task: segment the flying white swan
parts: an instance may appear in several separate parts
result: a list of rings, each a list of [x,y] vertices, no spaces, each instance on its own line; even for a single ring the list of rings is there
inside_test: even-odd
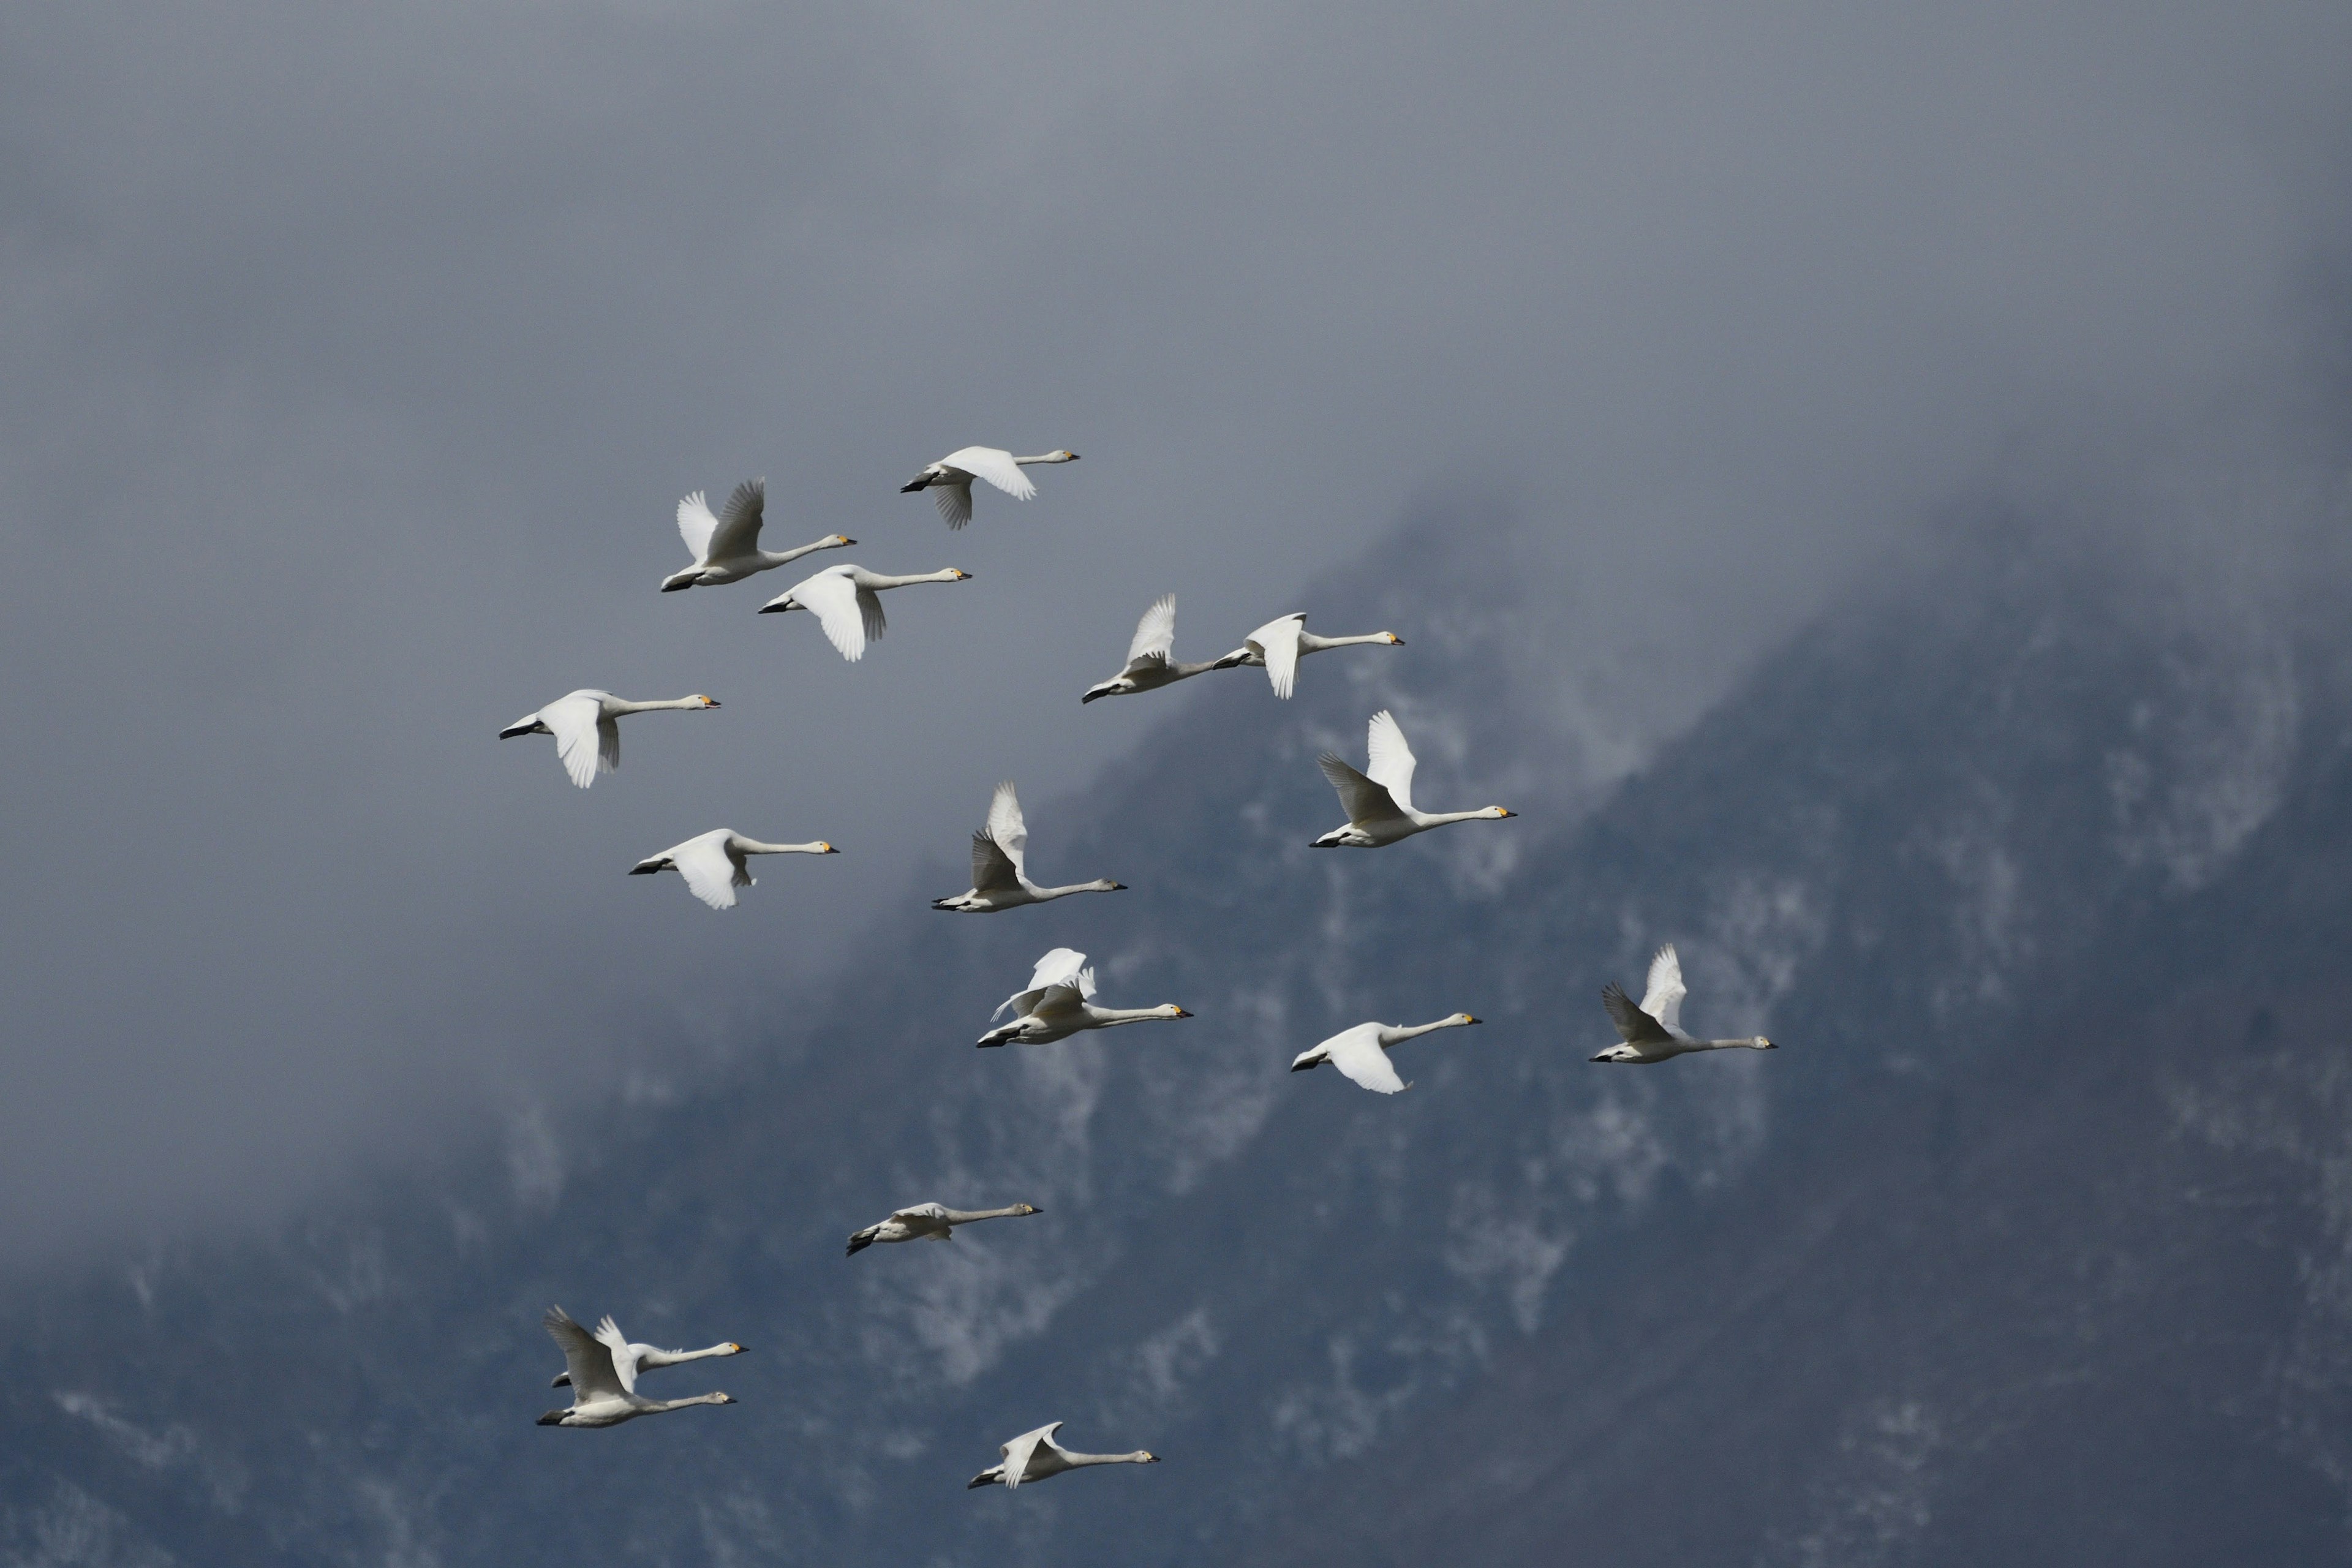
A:
[[[1299,1054],[1291,1065],[1291,1071],[1307,1070],[1328,1062],[1348,1079],[1367,1089],[1385,1094],[1396,1094],[1412,1086],[1400,1078],[1386,1053],[1402,1042],[1441,1029],[1480,1024],[1480,1020],[1464,1012],[1432,1023],[1414,1026],[1392,1026],[1370,1021],[1344,1031]]]
[[[706,1358],[730,1356],[745,1353],[747,1347],[734,1342],[728,1342],[698,1350],[665,1350],[647,1344],[631,1342],[625,1347],[635,1374],[640,1376],[648,1371],[684,1363]],[[550,1386],[561,1387],[572,1385],[569,1370],[555,1374]]]
[[[697,586],[732,584],[756,573],[778,567],[814,552],[854,545],[856,541],[837,533],[805,545],[779,552],[761,550],[759,544],[764,501],[764,479],[740,483],[727,500],[723,516],[713,516],[702,491],[692,492],[678,503],[676,515],[680,534],[694,558],[694,564],[664,579],[660,588],[666,593]]]
[[[901,494],[930,489],[939,511],[950,529],[961,530],[972,514],[971,481],[979,478],[1018,500],[1031,500],[1036,492],[1034,483],[1020,470],[1026,466],[1060,464],[1078,460],[1078,454],[1064,449],[1036,456],[1016,457],[1003,449],[967,447],[923,468],[913,480],[901,487]]]
[[[830,567],[799,583],[761,607],[761,614],[804,609],[815,614],[827,637],[846,660],[855,662],[861,658],[868,642],[881,639],[887,628],[877,592],[917,584],[966,581],[971,574],[951,567],[922,575],[880,575],[854,563]]]
[[[1175,625],[1175,595],[1170,594],[1154,602],[1139,619],[1129,647],[1125,667],[1118,675],[1089,689],[1081,698],[1082,704],[1105,697],[1149,691],[1217,668],[1230,668],[1237,655],[1202,662],[1176,662],[1171,658]]]
[[[972,834],[972,888],[965,893],[932,901],[932,909],[958,912],[992,912],[1079,893],[1125,890],[1125,885],[1107,879],[1061,887],[1041,887],[1028,880],[1025,871],[1026,828],[1013,783],[1007,781],[997,785],[985,826]]]
[[[551,1410],[538,1418],[538,1425],[579,1427],[605,1427],[644,1415],[704,1405],[729,1405],[736,1402],[722,1392],[663,1401],[650,1400],[634,1392],[637,1364],[629,1343],[610,1316],[604,1317],[593,1335],[558,1307],[551,1307],[542,1322],[565,1356],[567,1379],[573,1391],[573,1404],[567,1409]]]
[[[862,1229],[849,1236],[846,1255],[850,1257],[876,1243],[897,1243],[918,1239],[949,1241],[956,1226],[999,1217],[1024,1217],[1044,1212],[1027,1203],[982,1211],[959,1211],[949,1209],[936,1202],[927,1202],[896,1211],[883,1221]]]
[[[1307,654],[1343,647],[1361,645],[1402,646],[1402,638],[1389,631],[1356,636],[1324,637],[1305,631],[1305,613],[1293,613],[1266,624],[1249,635],[1243,647],[1216,660],[1213,668],[1235,668],[1245,665],[1264,666],[1276,698],[1286,700],[1293,695],[1297,661]]]
[[[616,718],[631,714],[662,710],[696,710],[719,708],[718,700],[700,694],[674,700],[632,702],[601,690],[585,689],[570,693],[500,731],[500,740],[530,734],[548,734],[556,738],[560,759],[572,783],[583,789],[591,787],[597,773],[616,771],[620,756]]]
[[[1062,1448],[1051,1436],[1064,1423],[1058,1421],[1013,1438],[999,1447],[1003,1461],[974,1477],[968,1484],[968,1489],[1000,1484],[1013,1489],[1025,1482],[1040,1481],[1075,1468],[1110,1464],[1145,1464],[1160,1462],[1154,1454],[1140,1450],[1126,1454],[1098,1455],[1076,1453]]]
[[[697,836],[635,864],[630,875],[648,875],[673,868],[680,873],[692,895],[715,910],[731,909],[737,902],[737,889],[757,885],[748,869],[747,858],[753,855],[787,854],[831,855],[840,852],[824,840],[801,844],[771,844],[751,839],[725,827]]]
[[[1079,1031],[1131,1023],[1191,1017],[1190,1012],[1173,1004],[1145,1009],[1108,1009],[1092,1005],[1096,978],[1082,952],[1059,947],[1047,952],[1035,966],[1028,987],[1008,998],[992,1016],[992,1020],[1012,1010],[1013,1021],[989,1031],[975,1043],[982,1047],[1057,1041]]]
[[[1696,1040],[1679,1026],[1679,1008],[1686,994],[1675,945],[1668,943],[1657,951],[1650,965],[1644,1000],[1638,1008],[1613,981],[1603,987],[1602,999],[1623,1041],[1591,1058],[1596,1063],[1649,1064],[1693,1052],[1738,1048],[1766,1050],[1778,1048],[1769,1039],[1760,1036],[1738,1038]]]
[[[1417,762],[1391,712],[1385,710],[1372,717],[1368,729],[1368,773],[1359,773],[1338,756],[1326,752],[1318,760],[1322,772],[1337,791],[1349,816],[1349,824],[1314,839],[1313,847],[1380,847],[1438,826],[1462,821],[1510,818],[1517,814],[1499,806],[1454,813],[1423,813],[1413,806],[1410,792]]]

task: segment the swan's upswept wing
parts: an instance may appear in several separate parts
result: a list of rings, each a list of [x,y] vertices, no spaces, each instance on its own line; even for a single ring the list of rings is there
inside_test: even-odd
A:
[[[790,591],[794,600],[816,616],[829,641],[848,662],[859,661],[868,641],[879,639],[886,627],[878,595],[858,587],[847,574],[848,568],[828,568],[797,584]]]
[[[997,892],[1012,890],[1019,887],[1018,868],[983,828],[972,834],[972,880],[974,892]]]
[[[1349,1029],[1323,1042],[1328,1060],[1350,1080],[1368,1090],[1392,1095],[1411,1087],[1401,1079],[1378,1038],[1380,1025],[1370,1022]]]
[[[683,542],[697,563],[709,559],[709,547],[719,521],[708,506],[705,492],[697,489],[680,500],[677,509],[677,522]]]
[[[617,1397],[626,1393],[610,1349],[559,1307],[551,1307],[543,1317],[543,1324],[564,1355],[576,1403],[586,1403],[598,1396]]]
[[[694,897],[716,910],[733,908],[737,902],[736,888],[753,885],[747,867],[736,861],[726,850],[727,830],[720,829],[684,842],[667,853]]]
[[[1638,1046],[1667,1042],[1675,1038],[1654,1017],[1634,1005],[1622,990],[1612,980],[1604,986],[1601,998],[1625,1044]]]
[[[1244,643],[1264,660],[1274,692],[1278,699],[1287,700],[1293,695],[1299,648],[1299,637],[1306,618],[1304,613],[1294,613],[1266,624],[1252,633]]]
[[[1025,821],[1018,801],[1014,783],[1006,780],[997,786],[992,800],[985,831],[1011,861],[1017,874],[1025,876]]]
[[[1026,1016],[1045,990],[1057,986],[1083,986],[1083,994],[1091,995],[1093,988],[1091,973],[1086,967],[1086,954],[1073,949],[1058,947],[1045,954],[1036,965],[1027,987],[1010,997],[992,1015],[992,1021],[1012,1008],[1016,1016]]]
[[[739,484],[729,498],[713,531],[706,540],[707,553],[699,559],[724,559],[748,554],[757,550],[763,519],[764,479],[754,479]]]
[[[1176,596],[1169,594],[1153,602],[1139,621],[1128,655],[1128,664],[1130,669],[1139,663],[1167,664],[1171,659],[1175,626]]]
[[[1654,1017],[1668,1034],[1687,1038],[1679,1023],[1679,1010],[1686,994],[1675,947],[1670,942],[1658,949],[1650,966],[1641,1010]]]
[[[601,705],[592,697],[572,694],[541,709],[539,718],[554,736],[562,765],[575,786],[590,788],[598,771],[613,771],[617,765],[617,727],[601,721]],[[609,729],[612,737],[608,745],[604,732]]]
[[[1386,820],[1402,820],[1402,816],[1388,789],[1360,773],[1335,754],[1325,752],[1318,759],[1323,773],[1339,793],[1351,825],[1367,825]]]
[[[633,1348],[611,1315],[602,1319],[594,1336],[595,1342],[604,1349],[623,1392],[633,1394],[636,1367],[636,1357]]]
[[[1017,1436],[1000,1447],[1005,1486],[1016,1489],[1024,1477],[1033,1455],[1041,1443],[1050,1444],[1052,1435],[1063,1423],[1058,1421]]]
[[[1368,730],[1368,766],[1365,772],[1372,780],[1385,787],[1400,810],[1407,815],[1412,811],[1412,788],[1417,761],[1391,712],[1384,709],[1370,719]]]
[[[1036,492],[1034,484],[1015,462],[1012,453],[1005,450],[971,447],[951,453],[944,460],[947,466],[962,470],[1020,500],[1033,499]]]

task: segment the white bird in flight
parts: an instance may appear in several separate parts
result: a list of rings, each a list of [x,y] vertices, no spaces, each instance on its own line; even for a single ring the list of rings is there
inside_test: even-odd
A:
[[[932,909],[956,912],[992,912],[1050,900],[1078,893],[1125,890],[1125,885],[1107,879],[1062,887],[1041,887],[1030,881],[1025,873],[1026,827],[1013,784],[1008,780],[996,786],[985,826],[971,835],[973,887],[968,892],[932,901]]]
[[[1417,762],[1391,712],[1385,710],[1372,717],[1368,727],[1368,771],[1360,773],[1335,754],[1325,752],[1318,760],[1322,772],[1337,791],[1349,818],[1347,825],[1313,840],[1313,847],[1381,847],[1430,828],[1455,822],[1510,818],[1517,814],[1499,806],[1454,813],[1424,813],[1413,807],[1411,790]]]
[[[1000,1447],[1001,1463],[975,1476],[968,1484],[968,1489],[1000,1484],[1013,1489],[1024,1483],[1042,1480],[1075,1468],[1110,1464],[1147,1464],[1159,1462],[1157,1456],[1142,1449],[1128,1454],[1100,1455],[1076,1453],[1062,1448],[1051,1436],[1064,1423],[1058,1421],[1013,1438]]]
[[[1298,659],[1307,654],[1342,647],[1363,645],[1403,646],[1402,638],[1388,631],[1356,636],[1324,637],[1305,631],[1305,613],[1293,613],[1268,623],[1249,635],[1243,647],[1215,661],[1214,668],[1235,668],[1248,664],[1265,668],[1276,697],[1287,700],[1293,693]]]
[[[833,855],[840,852],[824,840],[803,844],[769,844],[749,838],[726,827],[703,833],[635,864],[630,875],[648,875],[673,868],[679,872],[692,895],[714,910],[732,909],[738,901],[736,889],[757,885],[748,869],[747,858],[753,855],[793,854]]]
[[[1369,1021],[1335,1036],[1299,1054],[1292,1063],[1291,1071],[1307,1070],[1328,1062],[1350,1080],[1367,1089],[1384,1094],[1396,1094],[1412,1086],[1401,1079],[1386,1053],[1403,1041],[1443,1029],[1480,1024],[1480,1020],[1467,1013],[1459,1013],[1423,1026],[1398,1026]]]
[[[887,627],[877,595],[881,591],[912,584],[968,580],[971,574],[951,567],[929,574],[908,575],[883,575],[852,563],[827,568],[796,584],[761,607],[761,615],[803,609],[814,613],[826,637],[847,661],[859,661],[868,642],[881,639]]]
[[[951,1239],[954,1226],[998,1217],[1024,1217],[1044,1212],[1027,1203],[982,1211],[959,1211],[948,1209],[934,1200],[898,1210],[882,1221],[850,1235],[845,1256],[852,1256],[870,1246],[920,1239],[943,1241]]]
[[[1670,942],[1658,950],[1650,965],[1644,1000],[1638,1008],[1613,981],[1603,987],[1602,999],[1623,1042],[1609,1047],[1590,1058],[1596,1063],[1650,1064],[1693,1052],[1740,1048],[1767,1051],[1778,1047],[1763,1036],[1718,1039],[1696,1039],[1681,1029],[1678,1012],[1686,994],[1675,947]]]
[[[545,733],[556,738],[560,759],[572,783],[583,789],[590,788],[598,772],[615,772],[620,756],[616,718],[636,713],[664,710],[698,710],[720,707],[717,700],[699,694],[674,700],[634,702],[601,690],[584,688],[550,703],[499,731],[499,739]]]
[[[913,480],[901,487],[901,494],[929,489],[939,511],[950,528],[960,531],[970,520],[972,510],[971,482],[979,478],[1018,500],[1027,500],[1035,495],[1035,484],[1021,470],[1027,466],[1060,464],[1078,460],[1078,454],[1066,449],[1035,456],[1017,457],[1003,449],[968,446],[923,468]]]
[[[1084,953],[1064,947],[1049,951],[1036,964],[1027,988],[1011,996],[992,1014],[992,1021],[1010,1010],[1014,1016],[1012,1022],[990,1030],[975,1043],[981,1047],[1051,1043],[1080,1031],[1138,1022],[1176,1019],[1193,1016],[1174,1003],[1147,1009],[1111,1009],[1094,1006],[1095,977]]]
[[[854,545],[856,541],[839,533],[782,552],[761,550],[759,543],[764,502],[764,479],[754,479],[740,484],[729,498],[722,515],[714,516],[702,491],[692,492],[678,503],[676,521],[695,563],[666,578],[660,585],[663,592],[679,591],[698,585],[723,585],[784,564],[815,552]]]
[[[643,1343],[629,1343],[625,1347],[636,1376],[646,1372],[708,1358],[730,1356],[745,1353],[747,1347],[731,1341],[694,1351],[667,1350]],[[550,1386],[561,1387],[572,1385],[569,1370],[555,1374]]]
[[[1100,698],[1153,690],[1181,679],[1230,666],[1236,654],[1216,660],[1176,663],[1171,657],[1175,626],[1176,596],[1171,593],[1155,601],[1139,619],[1129,647],[1125,668],[1117,675],[1090,688],[1081,698],[1082,705]]]
[[[576,1427],[609,1427],[636,1417],[702,1405],[730,1405],[737,1402],[722,1392],[663,1401],[651,1400],[635,1393],[636,1363],[628,1342],[610,1316],[604,1317],[593,1335],[558,1307],[550,1307],[542,1322],[565,1356],[567,1377],[573,1392],[573,1404],[567,1409],[550,1410],[538,1419],[538,1425]]]

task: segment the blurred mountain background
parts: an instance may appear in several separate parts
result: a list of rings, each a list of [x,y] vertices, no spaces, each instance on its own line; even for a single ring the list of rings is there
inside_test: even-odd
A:
[[[1288,705],[1246,670],[1169,693],[1143,742],[1074,796],[1022,778],[1040,880],[1115,876],[1133,890],[982,919],[921,909],[967,883],[944,852],[817,990],[778,984],[756,1036],[714,1067],[643,1079],[608,1111],[516,1115],[502,1144],[362,1192],[330,1191],[267,1237],[197,1238],[7,1286],[0,1563],[24,1564],[989,1563],[2273,1563],[2352,1561],[2352,1085],[2340,1021],[2352,1010],[2352,703],[2333,616],[2132,579],[2085,542],[1990,514],[1952,525],[1757,659],[1703,715],[1665,711],[1710,628],[1683,618],[1597,643],[1578,628],[1596,593],[1498,506],[1428,509],[1305,606],[1326,633],[1393,628],[1409,645],[1311,658]],[[740,1339],[751,1353],[651,1375],[656,1393],[728,1389],[742,1402],[590,1434],[534,1427],[560,1360],[537,1322],[551,1301],[665,1345]],[[1375,854],[1309,850],[1339,816],[1315,754],[1360,755],[1365,718],[1391,706],[1419,753],[1424,806],[1511,805],[1521,820],[1453,827]],[[1109,1005],[1181,1002],[1199,1016],[1038,1047],[975,1052],[989,1011],[1060,943],[1091,953]],[[1597,993],[1677,942],[1699,1034],[1769,1033],[1783,1048],[1620,1069],[1587,1060],[1612,1037]],[[1419,1023],[1460,1008],[1486,1024],[1401,1047],[1402,1097],[1286,1069],[1292,1054],[1365,1017]],[[1164,1465],[967,1495],[1004,1437],[1057,1418],[1074,1448],[1157,1451]],[[925,1198],[1045,1215],[844,1259],[845,1233]],[[782,924],[806,868],[778,862],[730,920]],[[1654,688],[1657,729],[1597,717]]]

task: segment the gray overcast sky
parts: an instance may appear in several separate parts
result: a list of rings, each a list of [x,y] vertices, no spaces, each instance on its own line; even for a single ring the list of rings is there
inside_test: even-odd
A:
[[[0,645],[17,704],[0,763],[0,969],[9,1094],[0,1098],[0,1237],[21,1259],[64,1242],[271,1214],[314,1182],[722,1053],[929,859],[952,867],[996,777],[1018,776],[1034,816],[1182,698],[1076,707],[1158,592],[1180,593],[1180,655],[1220,652],[1422,504],[1515,508],[1532,558],[1496,566],[1558,602],[1565,663],[1634,637],[1654,610],[1706,630],[1670,685],[1599,691],[1592,721],[1633,752],[1689,718],[1743,658],[1937,517],[1989,494],[2174,535],[2242,537],[2342,328],[2352,11],[2338,4],[2240,5],[761,5],[468,4],[18,5],[0,43]],[[677,496],[765,474],[774,537],[849,531],[873,568],[974,570],[974,584],[900,595],[889,639],[851,668],[804,623],[751,615],[789,579],[664,597]],[[728,919],[618,874],[634,858],[714,824],[845,845],[842,861],[785,867]],[[636,721],[622,773],[584,795],[562,784],[548,743],[491,740],[515,716],[582,684],[646,697],[713,691],[721,714]],[[1084,452],[1024,508],[987,494],[961,536],[894,488],[920,463],[966,442]]]

